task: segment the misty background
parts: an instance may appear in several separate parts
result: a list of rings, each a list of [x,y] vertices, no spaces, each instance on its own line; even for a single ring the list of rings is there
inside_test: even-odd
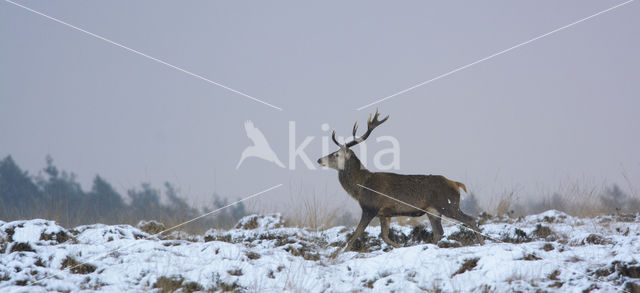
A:
[[[361,111],[356,108],[621,3],[614,1],[564,1],[449,3],[324,2],[303,4],[294,1],[260,2],[71,1],[19,1],[23,5],[283,108],[281,112],[5,2],[0,5],[0,160],[8,156],[32,176],[42,175],[49,154],[59,169],[75,173],[80,188],[90,191],[98,174],[122,195],[147,183],[160,190],[169,181],[181,198],[197,209],[214,206],[214,193],[232,202],[280,183],[284,186],[243,203],[249,211],[295,213],[307,206],[350,211],[359,216],[358,204],[342,190],[334,170],[308,169],[298,157],[293,170],[251,157],[235,170],[242,151],[251,144],[244,131],[244,121],[251,120],[264,134],[280,159],[289,168],[289,121],[296,121],[295,143],[298,147],[307,136],[315,137],[304,151],[314,163],[322,154],[322,138],[331,134],[320,127],[324,122],[346,137],[357,119],[362,133],[369,112],[379,111],[392,117],[369,137],[367,161],[371,162],[376,151],[390,147],[373,139],[387,134],[398,139],[401,149],[399,174],[439,174],[465,183],[483,208],[494,208],[506,196],[514,199],[514,204],[567,194],[567,201],[581,201],[596,189],[637,198],[640,186],[639,78],[640,24],[638,3],[631,3]]]

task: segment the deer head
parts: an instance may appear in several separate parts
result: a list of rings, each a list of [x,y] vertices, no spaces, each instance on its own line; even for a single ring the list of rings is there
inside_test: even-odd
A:
[[[350,148],[367,139],[375,128],[386,121],[390,117],[387,115],[383,120],[378,120],[379,114],[377,108],[373,118],[370,113],[367,123],[367,130],[361,137],[356,137],[358,126],[358,121],[355,122],[352,133],[354,139],[348,143],[342,144],[338,142],[335,136],[335,129],[332,134],[332,140],[340,149],[322,158],[318,159],[318,164],[337,170],[344,170],[346,165],[350,160],[357,159],[354,152]]]

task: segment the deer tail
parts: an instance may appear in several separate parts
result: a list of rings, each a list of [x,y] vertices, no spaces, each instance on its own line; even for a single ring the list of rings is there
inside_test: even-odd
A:
[[[466,186],[463,183],[459,182],[455,182],[455,184],[456,184],[458,188],[462,188],[465,192],[466,194],[467,192]]]

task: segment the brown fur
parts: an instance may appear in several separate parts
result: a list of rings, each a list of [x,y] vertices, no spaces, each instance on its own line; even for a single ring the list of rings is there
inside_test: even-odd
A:
[[[339,181],[346,192],[358,202],[362,209],[361,219],[356,229],[348,241],[345,250],[350,250],[355,240],[359,238],[366,227],[374,217],[379,217],[381,224],[381,238],[388,244],[395,247],[400,247],[396,243],[390,240],[388,235],[390,218],[396,216],[407,216],[416,217],[424,215],[427,210],[434,235],[435,243],[443,237],[444,232],[441,223],[441,216],[445,216],[462,222],[476,231],[479,232],[479,228],[473,218],[463,213],[460,209],[460,187],[466,192],[466,186],[462,183],[450,180],[441,175],[405,175],[382,172],[371,172],[364,168],[360,161],[352,150],[343,145],[340,150],[318,160],[319,164],[338,170]],[[478,232],[477,238],[478,242],[485,243]]]
[[[460,188],[466,191],[466,186],[462,183],[450,180],[441,175],[402,175],[393,173],[377,172],[371,172],[364,168],[352,150],[344,148],[338,151],[345,156],[344,167],[338,170],[339,181],[347,193],[359,202],[363,212],[359,225],[347,245],[346,250],[351,249],[354,240],[358,238],[372,219],[376,216],[380,218],[383,233],[381,237],[387,244],[398,247],[396,243],[388,239],[389,218],[396,216],[407,216],[416,217],[424,215],[426,210],[430,213],[428,216],[431,223],[436,242],[442,238],[443,232],[439,216],[443,215],[461,221],[477,231],[477,225],[472,217],[465,214],[459,209],[460,197]],[[326,163],[322,159],[330,160],[330,155],[319,160],[321,164]],[[478,242],[483,243],[482,238],[478,235]],[[359,185],[372,189],[370,190],[359,186]],[[394,200],[389,197],[399,200]]]

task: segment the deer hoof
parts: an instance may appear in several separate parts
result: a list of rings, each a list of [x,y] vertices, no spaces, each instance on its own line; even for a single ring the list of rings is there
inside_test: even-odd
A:
[[[385,240],[384,242],[388,245],[393,247],[396,248],[400,248],[402,247],[398,244],[390,240]]]

